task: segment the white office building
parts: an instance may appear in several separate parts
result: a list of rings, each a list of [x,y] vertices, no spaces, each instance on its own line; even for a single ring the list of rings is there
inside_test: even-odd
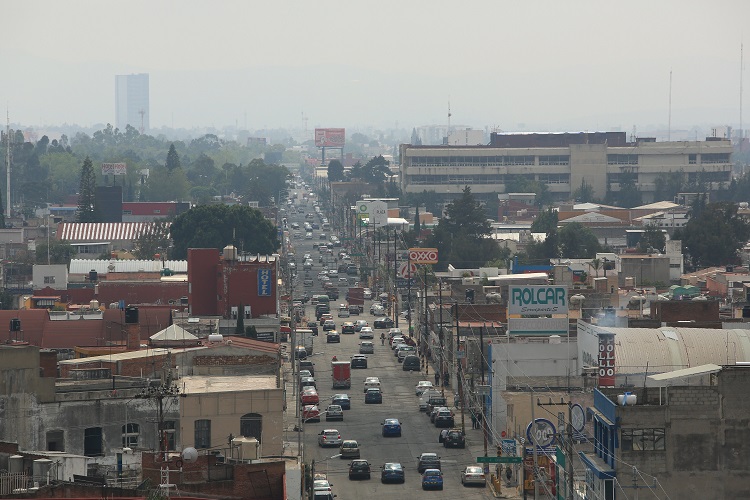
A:
[[[149,76],[146,72],[140,74],[120,75],[116,75],[115,80],[115,127],[124,132],[128,124],[143,133],[147,132],[150,127],[149,92]]]

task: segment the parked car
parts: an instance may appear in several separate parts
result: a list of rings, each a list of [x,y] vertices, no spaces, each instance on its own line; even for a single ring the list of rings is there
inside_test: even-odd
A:
[[[344,417],[343,409],[340,405],[334,404],[330,404],[326,410],[326,418],[325,416],[326,421],[330,421],[335,420],[343,421]]]
[[[309,376],[300,376],[300,386],[301,388],[306,387],[310,387],[317,388],[315,379],[313,377]]]
[[[417,396],[421,396],[425,391],[433,388],[433,384],[431,381],[427,381],[423,380],[424,381],[418,381],[416,386],[415,387],[415,393]]]
[[[320,413],[319,409],[317,405],[305,405],[302,411],[302,415],[303,423],[312,422],[320,422]]]
[[[438,469],[426,469],[422,474],[421,484],[423,490],[432,489],[436,489],[443,490],[443,477],[442,472]]]
[[[365,404],[382,404],[382,391],[378,388],[371,388],[366,391],[365,396]]]
[[[402,367],[403,371],[420,371],[421,367],[420,366],[420,360],[418,356],[414,355],[409,355],[404,358]]]
[[[381,468],[381,483],[392,482],[396,482],[405,483],[405,475],[403,467],[400,463],[385,463]]]
[[[394,436],[401,437],[402,433],[401,425],[398,419],[392,418],[387,418],[382,424],[382,437],[390,436]]]
[[[335,446],[340,446],[342,441],[341,436],[339,431],[335,429],[323,429],[318,435],[318,443],[320,447]]]
[[[455,423],[453,414],[450,410],[446,408],[438,411],[435,417],[434,421],[435,427],[453,427]]]
[[[363,459],[358,459],[352,461],[349,465],[349,470],[348,475],[349,479],[371,479],[371,468],[369,462]]]
[[[420,474],[424,472],[427,469],[436,469],[440,470],[441,466],[440,457],[435,453],[429,453],[422,453],[418,458],[417,456],[418,462],[417,469]]]
[[[485,486],[486,481],[483,469],[481,466],[470,465],[470,466],[465,467],[461,474],[461,481],[462,485],[466,486],[471,485],[478,485]]]
[[[339,394],[334,394],[331,399],[331,403],[337,405],[341,406],[342,410],[349,410],[351,407],[351,403],[348,394],[341,393]]]
[[[319,396],[315,388],[311,387],[304,387],[301,392],[300,398],[300,402],[304,405],[306,404],[310,404],[314,405],[319,403]]]
[[[356,440],[344,440],[340,446],[340,450],[341,458],[360,458],[360,448]]]
[[[362,368],[367,369],[368,365],[367,357],[363,355],[354,355],[351,359],[351,367],[352,369],[357,368]]]

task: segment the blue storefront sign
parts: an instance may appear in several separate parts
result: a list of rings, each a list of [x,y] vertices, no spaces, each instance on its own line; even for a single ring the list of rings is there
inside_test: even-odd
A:
[[[258,296],[271,296],[272,292],[272,274],[270,269],[259,269],[257,277]]]

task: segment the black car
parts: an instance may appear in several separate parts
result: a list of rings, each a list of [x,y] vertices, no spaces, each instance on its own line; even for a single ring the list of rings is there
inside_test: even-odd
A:
[[[387,317],[382,317],[374,320],[373,328],[378,329],[388,329],[394,327],[394,322],[391,318]]]
[[[418,464],[417,471],[421,474],[427,469],[441,469],[441,465],[440,458],[436,453],[422,453],[418,459]]]
[[[327,342],[328,343],[339,343],[341,342],[339,333],[334,331],[329,331],[326,336]]]
[[[367,359],[365,356],[361,355],[356,355],[351,358],[351,367],[352,369],[357,368],[367,368]]]
[[[382,392],[376,388],[372,388],[367,390],[365,394],[365,404],[382,404]]]
[[[451,410],[439,410],[435,416],[434,423],[436,427],[451,427],[455,426],[454,417],[450,411]]]
[[[336,394],[332,397],[331,404],[342,406],[340,407],[344,410],[348,410],[351,409],[351,402],[348,394]]]
[[[461,430],[457,429],[450,429],[447,434],[443,439],[443,445],[445,448],[452,447],[461,448],[465,448],[465,437]]]
[[[349,479],[371,479],[371,469],[370,465],[366,460],[362,459],[358,459],[352,461],[349,465]]]
[[[314,321],[311,321],[307,323],[307,328],[308,328],[313,331],[312,332],[314,336],[317,336],[319,331],[318,328],[318,323]]]

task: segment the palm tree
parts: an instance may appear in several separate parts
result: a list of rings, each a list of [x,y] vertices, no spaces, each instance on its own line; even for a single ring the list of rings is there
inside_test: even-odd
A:
[[[596,276],[598,279],[598,272],[602,267],[602,260],[598,258],[594,258],[590,263],[589,261],[588,266],[596,272]]]

